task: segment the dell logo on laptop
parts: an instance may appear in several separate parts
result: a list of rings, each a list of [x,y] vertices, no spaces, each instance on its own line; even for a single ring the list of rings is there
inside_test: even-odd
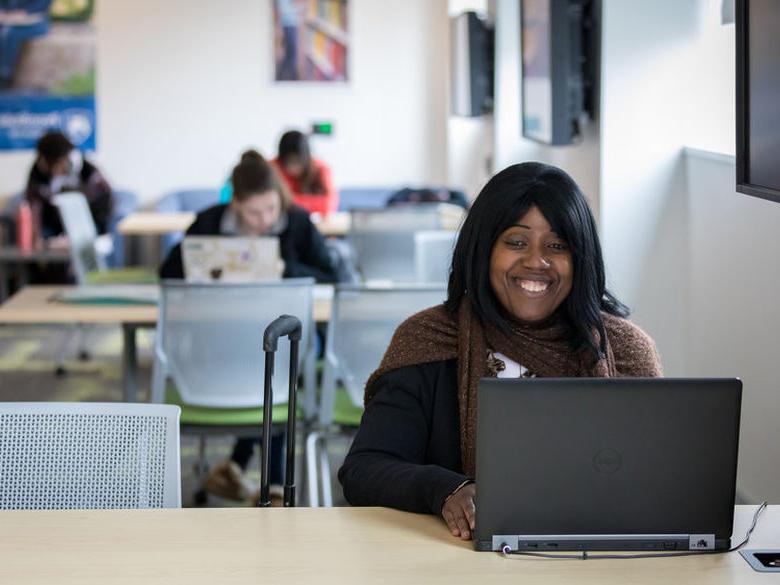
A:
[[[622,457],[620,453],[613,449],[608,448],[599,450],[593,458],[593,464],[596,471],[600,473],[608,474],[612,474],[620,470],[622,466]]]

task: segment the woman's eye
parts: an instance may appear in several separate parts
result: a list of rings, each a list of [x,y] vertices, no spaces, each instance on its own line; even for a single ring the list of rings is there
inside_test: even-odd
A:
[[[507,243],[510,247],[517,248],[521,248],[525,246],[525,242],[521,240],[508,240]]]
[[[551,243],[549,247],[550,247],[555,250],[561,250],[559,251],[567,250],[568,246],[564,243],[560,242],[553,242],[555,243]]]

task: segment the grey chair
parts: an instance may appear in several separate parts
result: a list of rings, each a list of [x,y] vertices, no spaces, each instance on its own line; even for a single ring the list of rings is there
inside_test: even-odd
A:
[[[441,284],[379,287],[363,286],[340,286],[336,289],[328,331],[318,419],[319,428],[307,435],[306,464],[309,501],[311,506],[318,506],[321,500],[326,507],[332,505],[327,439],[335,433],[357,427],[361,417],[365,383],[372,372],[378,367],[396,329],[403,321],[415,313],[444,301],[447,289]]]
[[[179,190],[168,193],[159,199],[155,207],[155,211],[166,212],[192,212],[196,213],[220,202],[220,190],[215,188],[193,188]],[[172,248],[183,239],[184,233],[171,233],[163,235],[161,239],[161,257],[165,257]]]
[[[438,230],[440,231],[422,231],[414,233],[414,260],[416,283],[448,283],[454,248],[459,232]]]
[[[181,504],[179,429],[179,410],[176,406],[112,403],[0,403],[0,509],[41,509],[178,508]]]
[[[351,222],[349,238],[356,252],[358,266],[365,280],[379,280],[395,282],[414,282],[416,278],[414,259],[414,233],[419,231],[446,230],[458,229],[463,213],[463,209],[449,204],[422,204],[413,206],[381,209],[352,209],[351,214]]]
[[[210,283],[195,284],[178,281],[163,281],[155,342],[152,382],[152,403],[175,403],[182,408],[181,420],[182,432],[199,435],[199,455],[196,471],[200,478],[207,472],[206,455],[206,437],[211,434],[231,434],[239,436],[259,437],[262,420],[264,357],[261,338],[267,325],[282,314],[292,314],[300,319],[304,329],[298,364],[313,360],[313,278],[302,278],[247,284]],[[277,428],[287,420],[287,403],[289,344],[280,344],[273,383],[275,389],[273,421]],[[205,502],[205,492],[197,492],[197,503]],[[303,396],[302,404],[312,402],[314,397]],[[311,384],[309,393],[316,389]]]

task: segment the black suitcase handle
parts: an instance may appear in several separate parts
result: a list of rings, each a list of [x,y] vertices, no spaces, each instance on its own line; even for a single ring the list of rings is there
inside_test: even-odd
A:
[[[264,333],[263,340],[263,349],[265,353],[264,396],[262,434],[260,507],[270,507],[269,486],[269,460],[273,397],[272,379],[274,370],[274,361],[279,338],[286,336],[290,339],[290,360],[287,435],[287,452],[285,468],[285,479],[283,503],[284,507],[295,507],[295,485],[294,481],[295,465],[296,396],[299,346],[302,335],[302,325],[298,318],[288,315],[282,315],[269,324]]]

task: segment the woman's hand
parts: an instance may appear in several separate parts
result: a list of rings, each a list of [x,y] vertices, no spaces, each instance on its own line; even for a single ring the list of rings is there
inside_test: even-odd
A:
[[[446,499],[441,512],[443,518],[454,536],[458,536],[463,540],[470,540],[475,524],[475,483],[469,483],[458,488]]]

